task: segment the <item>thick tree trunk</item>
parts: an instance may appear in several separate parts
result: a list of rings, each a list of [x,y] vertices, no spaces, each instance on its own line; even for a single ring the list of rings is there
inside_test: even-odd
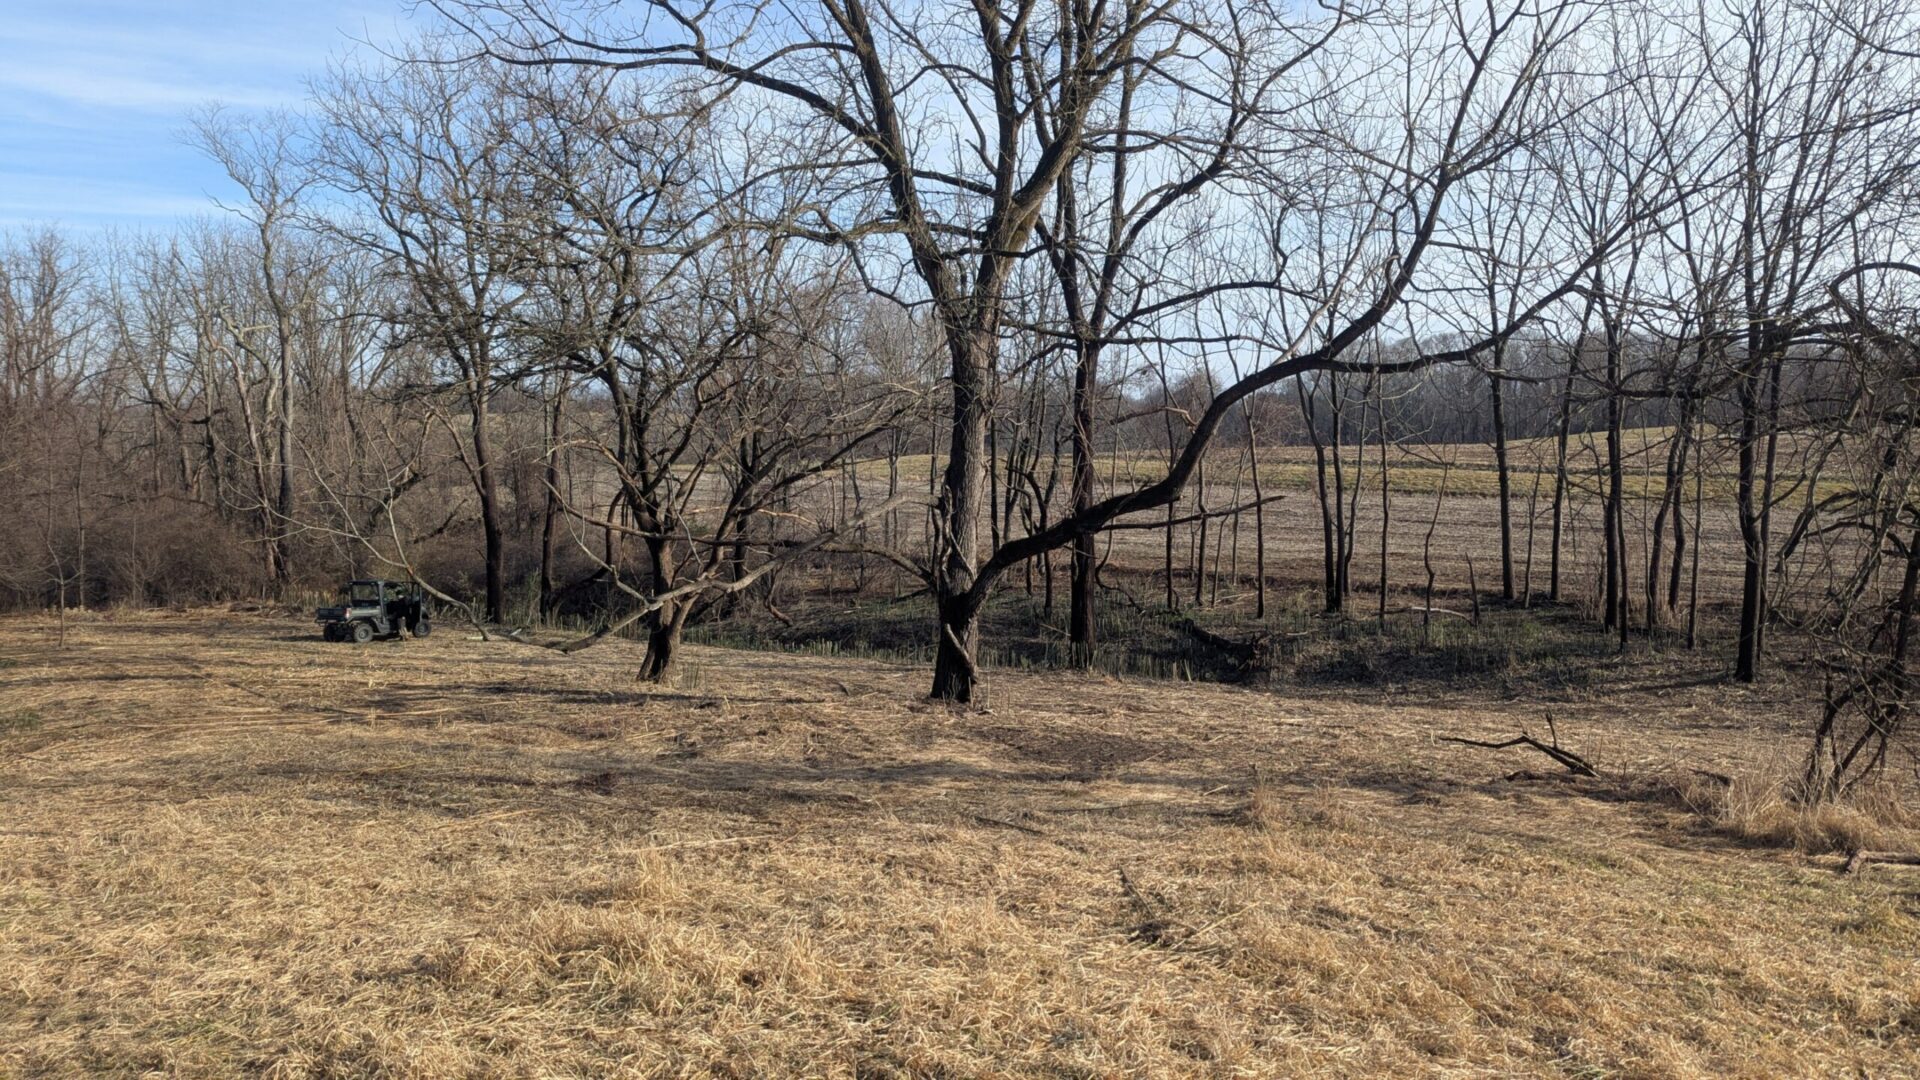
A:
[[[967,704],[975,700],[979,676],[975,658],[978,641],[978,613],[984,598],[976,588],[980,560],[979,537],[982,514],[992,512],[983,502],[987,463],[988,383],[996,344],[996,328],[991,326],[963,331],[949,330],[954,357],[952,419],[949,456],[935,516],[940,546],[934,590],[940,625],[931,697]]]
[[[983,692],[976,659],[979,640],[978,607],[969,596],[942,598],[938,607],[940,637],[937,641],[933,684],[930,696],[934,699],[973,704]]]
[[[1094,533],[1084,532],[1076,536],[1072,546],[1071,559],[1069,637],[1072,664],[1083,667],[1091,664],[1097,643],[1093,597],[1097,564]]]
[[[646,650],[637,677],[639,681],[656,684],[663,684],[671,677],[678,654],[685,623],[692,605],[680,603],[671,605],[657,613],[650,627]]]

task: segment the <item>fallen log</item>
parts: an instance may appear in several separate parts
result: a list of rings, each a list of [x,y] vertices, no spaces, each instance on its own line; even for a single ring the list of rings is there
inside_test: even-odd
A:
[[[1870,865],[1887,865],[1920,866],[1920,852],[1876,851],[1862,849],[1854,852],[1849,858],[1842,869],[1843,874],[1854,874]]]

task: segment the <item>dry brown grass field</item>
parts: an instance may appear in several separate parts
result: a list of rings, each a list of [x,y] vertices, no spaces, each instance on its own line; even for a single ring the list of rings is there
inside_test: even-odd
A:
[[[694,648],[678,687],[648,691],[631,681],[638,649],[620,640],[572,657],[445,628],[428,640],[332,646],[295,618],[208,612],[77,616],[62,648],[48,616],[0,619],[0,1075],[16,1076],[1631,1077],[1920,1077],[1920,871],[1891,867],[1842,876],[1836,856],[1743,842],[1713,823],[1715,791],[1690,769],[1761,778],[1786,763],[1807,708],[1789,681],[1739,691],[1623,662],[1606,687],[1554,705],[1560,736],[1600,766],[1601,780],[1562,780],[1547,760],[1439,742],[1540,727],[1540,706],[1474,692],[1266,691],[1061,674],[989,673],[990,711],[957,712],[923,702],[925,671],[872,663]]]

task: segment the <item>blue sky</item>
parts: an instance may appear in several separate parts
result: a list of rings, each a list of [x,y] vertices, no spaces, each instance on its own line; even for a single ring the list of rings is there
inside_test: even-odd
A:
[[[402,0],[0,0],[0,230],[50,223],[74,232],[162,226],[212,209],[208,198],[231,190],[222,172],[181,139],[188,112],[215,100],[239,110],[301,107],[308,79],[361,40],[392,41],[409,23]]]

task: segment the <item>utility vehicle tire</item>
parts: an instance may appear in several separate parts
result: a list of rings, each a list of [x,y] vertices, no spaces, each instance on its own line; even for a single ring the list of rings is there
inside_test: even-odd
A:
[[[352,623],[351,633],[352,641],[356,644],[364,644],[372,641],[374,634],[372,626],[365,621]]]
[[[425,638],[431,633],[431,626],[429,621],[424,618],[415,622],[411,629],[412,635],[416,638]]]

